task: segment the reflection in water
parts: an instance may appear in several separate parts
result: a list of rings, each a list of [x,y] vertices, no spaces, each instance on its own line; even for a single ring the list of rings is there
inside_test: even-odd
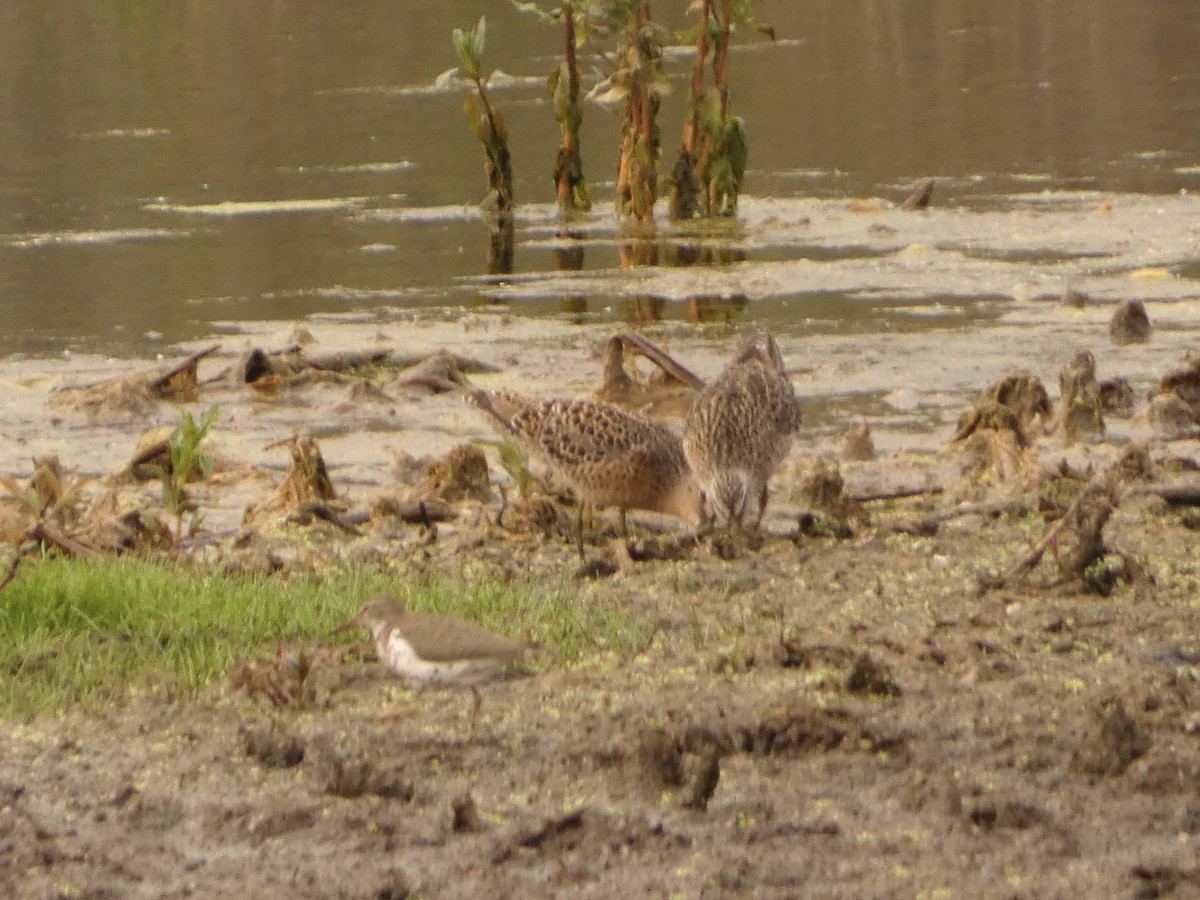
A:
[[[653,220],[625,225],[618,237],[618,256],[622,269],[657,265],[659,257],[656,227]],[[666,303],[662,298],[651,296],[631,296],[626,298],[626,319],[631,325],[640,326],[661,321]]]
[[[584,263],[584,241],[587,237],[586,232],[568,229],[562,229],[557,232],[557,236],[561,243],[555,246],[554,251],[558,271],[582,271]]]
[[[633,229],[623,228],[618,234],[618,257],[622,268],[634,268],[644,266],[653,266],[658,264],[658,246],[655,225],[651,223],[642,223]]]
[[[584,241],[587,236],[585,232],[568,228],[562,228],[556,233],[560,243],[555,246],[554,252],[558,271],[582,271],[584,262]],[[560,310],[565,314],[576,316],[586,314],[589,302],[585,296],[575,295],[564,295],[560,301]]]
[[[745,247],[725,242],[685,240],[669,242],[666,246],[666,265],[683,268],[699,265],[716,266],[725,266],[744,261],[748,258]]]
[[[514,265],[514,219],[511,211],[505,211],[498,215],[495,222],[489,225],[489,237],[487,259],[487,274],[492,275],[503,275],[512,274]]]
[[[730,297],[712,296],[701,296],[689,297],[686,302],[687,317],[688,321],[697,324],[722,324],[731,325],[742,321],[749,306],[749,298],[742,293]]]
[[[631,325],[642,326],[662,321],[666,301],[659,297],[647,296],[628,296],[626,300],[626,319]]]

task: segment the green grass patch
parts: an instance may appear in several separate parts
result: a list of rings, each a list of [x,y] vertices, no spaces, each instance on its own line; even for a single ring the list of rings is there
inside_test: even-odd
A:
[[[579,601],[574,583],[537,580],[507,583],[485,578],[429,576],[418,573],[342,570],[322,580],[286,580],[191,572],[174,565],[116,559],[94,562],[51,558],[23,568],[19,577],[0,594],[0,715],[15,716],[61,711],[77,703],[90,706],[121,698],[129,691],[158,691],[172,697],[186,696],[228,673],[236,658],[272,652],[280,640],[295,650],[365,638],[365,631],[354,636],[330,636],[331,630],[351,616],[370,593],[392,593],[413,609],[455,614],[512,637],[538,641],[557,665],[601,651],[629,652],[641,649],[651,638],[652,626],[633,621],[615,604]]]

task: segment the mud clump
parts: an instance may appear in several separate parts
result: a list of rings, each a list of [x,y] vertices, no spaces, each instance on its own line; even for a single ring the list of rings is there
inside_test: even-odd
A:
[[[1157,436],[1169,439],[1184,436],[1195,430],[1198,424],[1193,406],[1174,392],[1158,394],[1150,398],[1148,418]]]
[[[1074,309],[1084,309],[1090,304],[1090,299],[1087,294],[1068,286],[1063,292],[1059,299],[1059,303],[1066,307]]]
[[[328,504],[338,499],[317,441],[311,437],[297,434],[283,443],[289,446],[291,464],[287,473],[270,498],[260,504],[248,506],[243,518],[243,524],[253,524],[283,514],[294,513],[306,504]]]
[[[156,480],[171,476],[172,468],[170,449],[170,440],[175,428],[171,426],[163,426],[146,432],[139,439],[128,464],[128,470],[132,478],[137,481]]]
[[[50,404],[53,408],[82,414],[92,421],[124,421],[149,418],[157,408],[157,403],[144,379],[134,377],[116,380],[97,385],[62,389],[51,397]]]
[[[1088,351],[1080,351],[1060,373],[1060,402],[1061,410],[1058,424],[1064,443],[1068,445],[1084,441],[1092,442],[1101,440],[1105,434],[1100,388],[1096,375],[1095,357]]]
[[[639,750],[639,756],[642,768],[652,786],[678,787],[684,783],[683,751],[679,740],[662,729],[654,729],[643,737]]]
[[[705,752],[682,801],[682,806],[702,812],[706,811],[709,803],[718,785],[720,778],[720,751],[711,745]]]
[[[999,799],[988,797],[964,804],[964,814],[971,823],[982,830],[989,831],[1006,829],[1023,830],[1047,823],[1050,817],[1044,810],[1034,805],[1019,801]]]
[[[936,179],[928,178],[916,185],[910,194],[902,203],[900,208],[905,211],[920,211],[928,208],[936,186]]]
[[[252,845],[259,845],[268,840],[283,835],[312,828],[317,824],[317,818],[313,808],[307,806],[296,808],[273,809],[251,818],[245,826]]]
[[[1070,763],[1071,771],[1082,774],[1104,776],[1117,776],[1123,774],[1132,762],[1146,753],[1151,743],[1149,736],[1141,729],[1136,720],[1125,711],[1123,704],[1118,702],[1110,706],[1099,709],[1094,714],[1092,722],[1081,739]]]
[[[982,392],[973,404],[966,409],[960,418],[953,441],[961,441],[980,428],[1007,429],[1016,431],[1023,446],[1049,421],[1053,410],[1049,396],[1043,384],[1035,375],[1023,369],[1013,371],[1003,376]]]
[[[452,804],[451,831],[456,834],[469,833],[475,833],[481,831],[484,827],[473,798],[468,791],[453,800]]]
[[[1164,437],[1178,437],[1195,429],[1200,422],[1200,357],[1189,354],[1180,365],[1161,379],[1159,392],[1150,398],[1150,420],[1156,431]]]
[[[414,500],[456,502],[471,500],[479,502],[488,502],[492,497],[487,460],[482,450],[474,444],[461,444],[427,466],[419,481],[410,491],[410,498]]]
[[[348,799],[369,795],[410,802],[414,795],[414,788],[411,782],[401,776],[398,770],[379,767],[367,752],[353,752],[321,745],[315,754],[314,770],[326,794]]]
[[[838,453],[841,460],[863,462],[875,459],[876,453],[869,423],[864,419],[860,419],[847,427],[840,440]]]
[[[1118,376],[1113,378],[1102,381],[1099,386],[1101,406],[1104,414],[1119,418],[1129,418],[1133,415],[1136,397],[1133,388],[1125,377]]]
[[[766,711],[754,729],[742,735],[741,746],[749,751],[770,755],[790,755],[818,751],[831,751],[856,740],[862,732],[855,717],[845,710],[825,709],[810,703],[798,701],[789,704],[772,708]]]
[[[1110,335],[1115,344],[1122,345],[1148,342],[1152,329],[1150,320],[1143,302],[1139,300],[1125,300],[1119,305],[1110,322]]]
[[[878,698],[893,698],[901,696],[903,692],[901,685],[893,678],[887,668],[864,652],[856,659],[846,681],[846,690],[852,694]]]
[[[800,486],[800,496],[809,506],[814,520],[806,530],[802,525],[802,530],[809,534],[827,532],[838,538],[847,538],[853,535],[855,527],[867,526],[869,518],[864,507],[847,492],[844,479],[837,463],[830,460],[816,460],[802,479]]]
[[[595,399],[633,410],[661,417],[683,417],[687,412],[695,396],[704,386],[703,381],[668,354],[665,350],[636,332],[620,331],[606,342],[604,351],[602,384],[593,394]],[[657,367],[648,377],[637,370],[635,363],[639,355]]]
[[[304,760],[305,754],[304,745],[300,739],[273,721],[266,724],[253,724],[240,728],[239,739],[242,753],[265,767],[272,768],[290,768],[300,764]]]

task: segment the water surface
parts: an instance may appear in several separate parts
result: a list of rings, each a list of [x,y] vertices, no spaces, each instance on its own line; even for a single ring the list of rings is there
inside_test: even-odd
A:
[[[584,159],[599,205],[568,240],[558,239],[549,173],[558,135],[540,83],[555,57],[557,34],[502,4],[445,0],[251,5],[233,0],[76,4],[18,0],[0,7],[0,80],[6,100],[0,113],[0,354],[75,351],[144,355],[230,320],[295,319],[316,314],[509,302],[515,314],[685,320],[715,309],[709,286],[676,273],[668,293],[630,294],[621,237],[609,211],[618,120],[600,107],[586,109]],[[930,305],[934,315],[902,317],[906,330],[945,326],[945,295],[965,296],[952,321],[984,327],[996,317],[989,265],[1010,251],[1036,281],[1053,282],[1066,258],[1039,245],[1052,234],[1035,222],[1018,248],[980,237],[960,255],[956,277],[895,299],[871,276],[876,262],[929,237],[902,224],[902,241],[870,232],[871,217],[840,226],[840,207],[819,206],[856,195],[898,200],[918,177],[938,176],[937,206],[974,213],[1018,211],[1050,192],[1075,192],[1080,211],[1111,197],[1200,191],[1200,75],[1194,65],[1200,22],[1188,3],[1072,0],[1050,4],[945,1],[925,3],[761,0],[756,9],[777,28],[778,42],[746,36],[734,57],[735,107],[748,121],[752,152],[743,222],[731,232],[678,242],[663,228],[646,258],[701,274],[709,262],[726,271],[716,316],[881,333],[898,319],[862,297],[875,295],[885,307]],[[486,228],[474,207],[484,190],[480,153],[461,116],[461,90],[435,88],[435,77],[455,63],[449,29],[472,23],[482,11],[490,16],[488,65],[512,76],[496,81],[495,95],[513,134],[520,211],[513,281],[571,267],[596,276],[586,293],[488,290]],[[754,267],[791,260],[828,264],[847,276],[785,290],[758,290]],[[666,148],[674,148],[689,58],[682,48],[668,60],[678,90],[663,119]],[[1076,247],[1072,278],[1102,272],[1109,245]],[[1192,280],[1200,253],[1182,254],[1174,273]],[[589,74],[604,65],[585,56]]]

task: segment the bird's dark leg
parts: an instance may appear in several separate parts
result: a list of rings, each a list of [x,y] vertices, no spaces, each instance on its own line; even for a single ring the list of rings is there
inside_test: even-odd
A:
[[[760,493],[759,500],[760,504],[754,526],[755,530],[759,530],[764,516],[768,498],[768,486],[764,483]]]

